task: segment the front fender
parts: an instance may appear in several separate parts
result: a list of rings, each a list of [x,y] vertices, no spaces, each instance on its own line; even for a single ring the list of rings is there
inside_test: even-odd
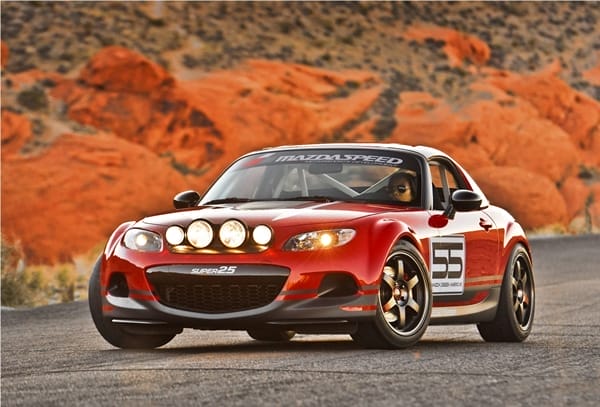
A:
[[[120,241],[123,235],[128,228],[136,222],[132,221],[129,221],[123,223],[116,228],[111,235],[105,247],[104,254],[105,259],[113,255],[116,247]]]
[[[388,255],[394,246],[398,241],[403,239],[408,241],[416,247],[422,254],[423,252],[420,241],[406,224],[393,219],[381,219],[373,224],[371,231],[369,242],[369,265],[368,280],[374,283],[379,281],[381,276],[381,272],[385,264]]]

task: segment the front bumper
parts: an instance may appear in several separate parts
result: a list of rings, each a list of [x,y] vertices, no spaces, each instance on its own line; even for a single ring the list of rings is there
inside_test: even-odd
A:
[[[300,332],[319,332],[328,333],[339,330],[351,332],[355,323],[375,316],[375,306],[370,305],[376,295],[355,296],[344,298],[316,298],[286,301],[276,300],[265,306],[248,310],[226,313],[211,314],[194,312],[171,308],[164,305],[157,301],[136,300],[108,295],[103,298],[105,302],[104,315],[115,323],[126,325],[137,325],[141,326],[162,325],[184,328],[242,330],[261,325],[274,325]],[[348,325],[348,329],[343,328]]]
[[[129,264],[118,267],[107,267],[103,290],[103,315],[114,323],[146,330],[151,327],[209,329],[243,330],[262,325],[273,325],[294,331],[315,333],[352,332],[358,322],[375,317],[378,287],[374,285],[362,285],[349,272],[331,271],[315,271],[302,275],[307,284],[290,286],[289,281],[298,279],[297,273],[281,266],[253,264],[239,264],[224,266],[209,264],[168,264],[141,269]],[[122,274],[127,281],[128,289],[111,290],[111,278],[112,274]]]

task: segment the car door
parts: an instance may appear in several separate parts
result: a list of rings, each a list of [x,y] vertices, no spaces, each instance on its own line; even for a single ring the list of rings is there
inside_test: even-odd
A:
[[[430,240],[430,266],[434,299],[437,305],[466,305],[480,302],[486,297],[490,287],[496,284],[499,249],[499,234],[496,226],[490,217],[481,210],[466,212],[456,212],[454,218],[437,224],[438,235]],[[467,184],[460,171],[451,161],[443,157],[431,159],[429,165],[432,182],[433,206],[431,216],[441,218],[450,201],[452,193],[458,189],[469,189]]]

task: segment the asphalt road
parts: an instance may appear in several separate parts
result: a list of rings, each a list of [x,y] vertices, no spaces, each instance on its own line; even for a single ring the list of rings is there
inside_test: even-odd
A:
[[[398,351],[364,350],[356,346],[348,336],[298,336],[289,344],[274,345],[255,342],[242,332],[223,332],[185,331],[164,348],[152,351],[125,351],[112,348],[95,331],[86,304],[82,302],[51,306],[30,310],[3,310],[1,316],[1,406],[34,405],[170,405],[266,406],[270,405],[377,406],[403,405],[476,406],[597,406],[600,400],[600,235],[581,237],[534,239],[532,243],[537,290],[537,307],[533,331],[528,340],[520,344],[492,344],[483,342],[474,326],[430,327],[423,339],[413,348]]]

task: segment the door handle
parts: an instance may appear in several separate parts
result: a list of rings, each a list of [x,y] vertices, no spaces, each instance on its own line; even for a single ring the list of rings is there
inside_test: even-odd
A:
[[[480,218],[479,225],[481,227],[487,232],[488,231],[492,228],[493,225],[489,222],[486,220],[482,218]]]

